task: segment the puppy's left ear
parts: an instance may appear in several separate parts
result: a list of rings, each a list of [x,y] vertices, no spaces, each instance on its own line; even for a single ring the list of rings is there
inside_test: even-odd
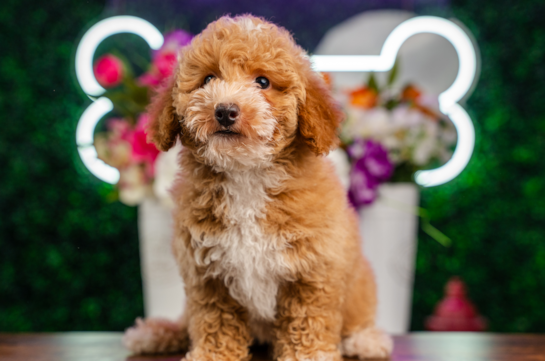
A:
[[[148,113],[150,117],[150,121],[148,125],[148,140],[154,143],[159,150],[163,151],[167,151],[174,146],[177,138],[181,133],[182,129],[174,107],[172,93],[175,82],[175,76],[171,76],[171,78],[160,88],[158,92],[152,100],[148,109]]]
[[[306,98],[299,106],[299,130],[304,140],[314,153],[318,155],[322,154],[326,155],[329,151],[337,146],[339,142],[337,131],[340,124],[344,118],[344,114],[333,98],[325,82],[319,74],[309,70],[306,77],[307,83],[305,86]]]

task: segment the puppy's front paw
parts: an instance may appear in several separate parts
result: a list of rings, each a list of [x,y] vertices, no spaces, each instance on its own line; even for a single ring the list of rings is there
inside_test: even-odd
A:
[[[276,361],[342,361],[342,354],[338,351],[329,352],[321,351],[315,351],[313,352],[298,352],[294,358],[293,356],[287,357],[281,357]]]
[[[197,349],[187,353],[185,357],[182,361],[249,361],[249,356],[247,352],[238,354],[225,352],[218,353],[214,352],[209,352]]]
[[[341,352],[346,356],[356,356],[361,359],[372,358],[388,358],[392,352],[393,346],[393,342],[390,336],[375,327],[371,327],[360,331],[358,331],[343,339],[341,345]]]
[[[189,341],[186,326],[179,322],[174,322],[166,319],[154,318],[142,319],[138,318],[134,326],[126,330],[123,338],[123,342],[126,348],[136,354],[149,354],[172,353],[180,352],[188,349]]]

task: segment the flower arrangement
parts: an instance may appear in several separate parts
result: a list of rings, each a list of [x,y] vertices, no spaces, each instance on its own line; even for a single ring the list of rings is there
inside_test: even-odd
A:
[[[415,85],[408,84],[399,91],[394,90],[393,86],[397,73],[397,64],[388,75],[387,83],[380,88],[373,73],[365,84],[360,88],[350,90],[340,94],[341,102],[345,104],[347,117],[340,132],[342,147],[346,151],[351,165],[349,191],[349,199],[356,208],[372,203],[377,196],[378,186],[384,182],[413,182],[413,176],[416,171],[437,166],[445,162],[451,157],[452,149],[456,142],[456,132],[451,121],[438,111],[438,99],[422,93]]]
[[[395,91],[393,86],[397,73],[397,64],[388,76],[387,84],[380,87],[372,73],[364,86],[340,93],[347,116],[340,133],[342,149],[346,151],[350,163],[349,198],[354,206],[359,207],[372,203],[376,199],[378,186],[384,182],[411,182],[415,171],[432,167],[445,162],[450,158],[452,148],[456,141],[456,133],[451,122],[438,111],[437,99],[424,94],[414,85],[408,84],[400,91]],[[114,112],[119,116],[106,120],[104,131],[96,134],[94,143],[99,159],[119,170],[120,174],[117,191],[120,201],[128,205],[139,205],[147,196],[154,195],[168,205],[169,201],[167,189],[175,176],[177,147],[166,153],[161,153],[153,144],[147,143],[145,131],[148,120],[146,109],[154,92],[172,73],[180,48],[189,43],[193,36],[182,30],[175,30],[165,35],[165,41],[160,49],[152,52],[151,62],[145,73],[137,77],[133,73],[129,63],[112,54],[106,54],[95,61],[94,70],[97,81],[107,90],[105,94],[114,104]],[[331,84],[331,75],[324,74],[327,82]]]
[[[99,158],[109,165],[119,169],[120,179],[117,185],[119,200],[128,205],[139,205],[147,196],[154,195],[165,203],[169,203],[167,190],[176,173],[176,157],[169,153],[177,154],[177,148],[162,154],[153,144],[148,143],[145,132],[148,120],[146,109],[155,91],[172,73],[179,49],[191,41],[193,35],[181,30],[176,30],[165,35],[164,44],[160,49],[152,52],[151,62],[146,72],[139,77],[135,77],[128,62],[112,54],[105,55],[96,60],[94,71],[97,81],[107,90],[104,95],[114,103],[114,112],[119,116],[105,121],[105,131],[96,134],[94,144]]]

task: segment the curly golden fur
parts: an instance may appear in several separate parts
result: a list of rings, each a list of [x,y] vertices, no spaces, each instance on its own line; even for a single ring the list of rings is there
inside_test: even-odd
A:
[[[146,320],[127,332],[125,342],[131,350],[141,353],[170,352],[186,344],[188,334],[191,344],[187,359],[197,361],[236,361],[249,359],[248,346],[255,340],[274,343],[275,358],[281,360],[341,360],[341,354],[363,358],[388,356],[392,347],[390,338],[375,327],[376,293],[372,271],[360,250],[358,228],[354,211],[349,207],[344,191],[324,155],[337,145],[337,128],[343,117],[320,76],[313,71],[308,57],[286,30],[259,18],[247,15],[233,18],[223,17],[211,24],[186,47],[182,49],[175,75],[154,100],[151,110],[150,139],[164,152],[180,139],[184,147],[180,155],[182,172],[172,192],[176,205],[173,250],[185,283],[187,302],[184,318],[177,322]],[[219,104],[237,105],[235,124],[223,126],[215,117]],[[255,80],[264,76],[271,84],[263,89]]]

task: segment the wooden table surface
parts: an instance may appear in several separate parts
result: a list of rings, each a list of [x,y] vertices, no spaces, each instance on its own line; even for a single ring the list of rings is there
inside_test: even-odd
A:
[[[530,361],[545,360],[545,335],[510,335],[459,333],[413,333],[408,335],[395,337],[395,347],[391,360],[418,361],[481,361],[488,360],[501,361],[505,360],[514,361]],[[24,360],[39,361],[51,360],[58,361],[117,361],[121,360],[140,361],[154,360],[159,361],[179,361],[183,355],[172,355],[147,357],[139,356],[131,356],[121,345],[121,333],[74,332],[72,333],[42,334],[0,334],[0,360],[20,361]],[[263,347],[252,348],[253,361],[265,361],[269,360],[267,348]]]

